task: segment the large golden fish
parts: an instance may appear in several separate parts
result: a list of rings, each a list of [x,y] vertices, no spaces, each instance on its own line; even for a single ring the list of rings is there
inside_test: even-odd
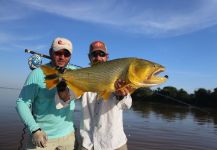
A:
[[[117,79],[121,79],[126,81],[126,85],[129,85],[136,89],[142,87],[148,87],[156,85],[163,83],[167,80],[167,77],[161,77],[156,75],[166,69],[163,66],[153,62],[147,60],[135,58],[119,58],[121,59],[116,59],[94,65],[90,67],[74,70],[66,70],[63,74],[59,74],[57,70],[54,69],[47,66],[41,66],[41,70],[42,69],[46,77],[45,76],[46,88],[50,89],[54,88],[58,83],[61,78],[65,80],[69,88],[74,92],[77,97],[79,97],[85,92],[96,92],[105,100],[107,100],[112,92],[116,91],[115,90],[114,84]]]

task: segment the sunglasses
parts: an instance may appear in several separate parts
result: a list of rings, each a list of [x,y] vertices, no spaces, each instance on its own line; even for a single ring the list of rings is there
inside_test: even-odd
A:
[[[64,57],[70,57],[71,55],[69,51],[65,50],[66,51],[58,51],[54,52],[55,56],[60,56],[64,55]]]
[[[89,56],[94,57],[98,57],[96,56],[105,57],[107,54],[105,52],[101,51],[95,51],[89,54],[91,55]]]

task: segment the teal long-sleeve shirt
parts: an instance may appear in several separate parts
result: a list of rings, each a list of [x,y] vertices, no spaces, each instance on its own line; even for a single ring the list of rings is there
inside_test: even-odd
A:
[[[55,88],[51,90],[46,89],[46,86],[44,82],[44,78],[45,76],[40,68],[37,68],[30,73],[26,81],[16,102],[16,109],[22,120],[27,126],[30,132],[34,131],[39,128],[40,128],[45,131],[45,132],[48,136],[49,139],[62,137],[74,131],[73,118],[73,113],[75,106],[74,100],[71,101],[69,106],[61,109],[56,109],[55,96],[56,92],[57,92],[56,88]],[[73,66],[67,66],[67,68],[73,69],[77,69]],[[30,108],[30,106],[32,108],[32,112]],[[51,64],[46,64],[49,65]]]

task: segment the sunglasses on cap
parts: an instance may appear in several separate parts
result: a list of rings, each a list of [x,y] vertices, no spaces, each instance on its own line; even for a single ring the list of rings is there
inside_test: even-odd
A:
[[[89,56],[94,57],[98,57],[96,56],[105,57],[107,54],[105,52],[101,51],[95,51],[89,54],[91,55]]]
[[[64,57],[70,57],[71,55],[69,51],[65,50],[63,51],[58,51],[54,52],[55,57],[56,56],[60,56],[64,55]]]

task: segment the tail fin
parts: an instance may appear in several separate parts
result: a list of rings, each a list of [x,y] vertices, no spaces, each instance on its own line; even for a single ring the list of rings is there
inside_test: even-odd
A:
[[[59,75],[58,71],[48,66],[42,65],[40,67],[45,75],[45,80],[46,86],[48,89],[52,89],[52,88],[56,87],[56,86],[59,82]]]

